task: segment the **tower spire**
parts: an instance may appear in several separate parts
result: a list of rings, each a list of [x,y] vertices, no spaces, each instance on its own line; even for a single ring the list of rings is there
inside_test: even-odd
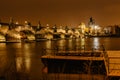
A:
[[[88,26],[95,25],[95,22],[93,18],[91,16],[89,19]]]
[[[10,17],[9,27],[10,31],[14,26],[13,19],[13,17]]]
[[[13,17],[10,17],[10,24],[13,23]]]

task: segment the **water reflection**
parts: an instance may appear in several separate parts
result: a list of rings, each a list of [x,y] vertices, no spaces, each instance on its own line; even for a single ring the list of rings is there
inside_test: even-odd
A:
[[[22,58],[17,58],[16,61],[17,71],[20,71],[21,69],[21,67],[23,63],[22,62]]]
[[[93,48],[98,49],[100,45],[100,43],[99,38],[94,38],[93,41]]]
[[[4,43],[0,43],[0,76],[6,73],[8,71],[6,71],[9,67],[8,66],[8,62],[9,62],[7,54],[7,47],[5,46],[8,46]]]
[[[20,43],[15,43],[17,44],[13,44],[13,47],[17,48],[21,48],[22,46],[22,44]]]
[[[31,44],[26,44],[22,45],[18,45],[21,46],[21,52],[17,54],[20,54],[16,56],[16,65],[17,71],[25,70],[23,71],[28,72],[29,72],[31,65],[31,54],[32,54],[30,50],[31,48]]]
[[[69,46],[65,44],[67,44],[67,41],[63,39],[61,40],[55,41],[55,43],[54,43],[56,47],[60,50],[65,50],[65,47]]]
[[[45,43],[46,48],[45,46],[46,49],[44,49],[44,53],[47,53],[47,55],[51,55],[52,54],[51,47],[52,49],[52,44],[51,40],[47,40]]]
[[[6,48],[6,44],[4,43],[0,43],[0,50],[5,49]]]
[[[81,49],[85,49],[85,38],[81,38]]]
[[[67,47],[72,48],[73,46],[73,42],[72,41],[74,40],[71,39],[67,41],[69,42],[66,44]]]
[[[46,41],[46,45],[45,43],[46,47],[46,48],[51,49],[51,42],[52,44],[51,40]]]
[[[59,40],[58,44],[56,45],[62,46],[60,47],[65,46],[66,43],[65,40]]]
[[[81,38],[81,46],[85,45],[85,38]]]
[[[16,60],[16,67],[18,72],[24,71],[25,72],[29,72],[30,71],[31,61],[30,57],[25,58],[23,57],[17,57]]]
[[[102,44],[104,44],[106,49],[113,50],[120,50],[120,42],[119,44],[120,38],[86,38],[82,38],[80,39],[70,39],[64,40],[66,39],[61,40],[57,40],[53,41],[50,40],[37,42],[33,43],[0,43],[0,76],[2,76],[6,77],[6,80],[42,80],[42,72],[41,72],[43,65],[40,59],[40,57],[42,53],[42,49],[45,48],[50,48],[50,49],[55,47],[56,45],[61,46],[69,47],[70,48],[76,45],[84,48],[84,47],[82,46],[87,45],[90,49],[91,47],[96,48]],[[26,78],[23,77],[25,76],[28,78]],[[22,76],[23,78],[21,78]],[[91,46],[88,46],[89,45]]]

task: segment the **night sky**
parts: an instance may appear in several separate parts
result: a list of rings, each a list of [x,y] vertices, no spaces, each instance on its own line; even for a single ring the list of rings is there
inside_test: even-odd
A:
[[[88,22],[90,17],[93,17],[98,25],[103,26],[111,25],[120,24],[120,0],[0,0],[0,18],[2,22],[9,22],[9,18],[12,17],[13,17],[14,21],[18,21],[20,23],[24,23],[25,19],[26,20],[30,21],[33,25],[37,25],[38,21],[40,21],[42,25],[50,24],[50,26],[53,26],[55,24],[59,26],[59,25],[66,26],[76,26],[80,24],[80,22],[84,22],[86,25]]]

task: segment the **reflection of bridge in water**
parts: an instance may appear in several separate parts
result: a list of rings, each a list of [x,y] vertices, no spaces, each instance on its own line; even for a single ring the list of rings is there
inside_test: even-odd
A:
[[[90,51],[82,50],[68,49],[55,48],[57,49],[53,49],[52,53],[53,54],[49,53],[41,57],[42,61],[44,64],[45,68],[42,70],[47,74],[48,79],[61,80],[61,79],[66,80],[66,78],[70,80],[74,79],[78,80],[81,79],[98,80],[107,80],[120,79],[120,51],[105,51],[105,49],[99,50]],[[46,51],[48,50],[47,48]]]

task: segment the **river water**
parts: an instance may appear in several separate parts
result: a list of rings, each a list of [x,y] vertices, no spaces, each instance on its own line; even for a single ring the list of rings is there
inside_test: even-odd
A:
[[[100,45],[105,45],[103,46],[107,49],[105,50],[120,50],[120,38],[84,38],[86,39],[82,38],[84,39],[68,39],[50,40],[45,40],[37,42],[27,43],[0,43],[0,80],[2,79],[9,80],[42,80],[43,73],[42,71],[43,65],[41,61],[41,57],[43,54],[43,48],[47,48],[49,49],[53,48],[57,45],[58,46],[63,46],[67,47],[72,48],[77,45],[77,46],[81,46],[85,45],[89,48],[99,48]]]

